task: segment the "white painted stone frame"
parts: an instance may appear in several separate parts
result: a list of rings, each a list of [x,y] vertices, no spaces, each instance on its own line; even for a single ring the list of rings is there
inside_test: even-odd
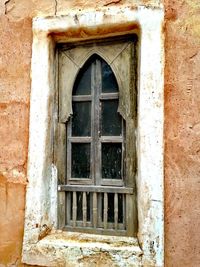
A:
[[[123,253],[127,252],[127,246],[113,252],[107,244],[95,237],[96,246],[102,251],[111,251],[111,257],[115,258],[116,262],[120,266],[133,264],[133,266],[164,266],[164,226],[163,157],[163,125],[164,121],[163,112],[164,101],[163,97],[164,87],[164,59],[163,12],[162,8],[151,8],[139,7],[135,9],[128,8],[110,7],[98,11],[88,10],[81,12],[70,11],[67,15],[44,18],[34,18],[33,25],[32,68],[31,73],[32,81],[30,115],[30,131],[28,161],[28,178],[29,182],[27,188],[24,238],[22,256],[22,262],[29,264],[36,264],[44,266],[65,266],[69,263],[73,266],[79,266],[78,259],[84,256],[77,252],[77,247],[83,246],[80,250],[87,255],[92,255],[95,243],[87,244],[70,241],[70,235],[55,230],[57,226],[56,197],[57,197],[56,168],[53,164],[53,126],[56,112],[54,104],[55,88],[55,48],[55,40],[49,35],[54,32],[67,33],[69,29],[78,29],[82,27],[90,29],[107,26],[112,26],[130,23],[140,26],[139,38],[140,42],[139,47],[138,94],[137,158],[138,162],[137,183],[138,218],[139,224],[138,239],[140,246],[131,238],[121,238],[129,243],[128,250],[133,252],[127,257],[123,258]],[[113,243],[120,238],[115,237]],[[92,36],[98,38],[103,36]],[[66,41],[70,39],[69,35]],[[142,257],[140,247],[142,250]]]

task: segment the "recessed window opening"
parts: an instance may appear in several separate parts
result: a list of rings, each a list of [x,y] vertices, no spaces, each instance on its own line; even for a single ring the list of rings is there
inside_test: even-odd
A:
[[[120,73],[121,77],[117,78],[113,70],[113,66],[96,53],[93,53],[80,68],[76,76],[72,91],[71,103],[72,107],[72,115],[61,125],[65,125],[65,129],[60,140],[65,143],[65,161],[63,165],[64,179],[59,185],[59,192],[62,193],[62,202],[65,201],[63,214],[61,214],[62,209],[59,209],[59,217],[62,222],[62,229],[92,233],[99,233],[117,235],[133,235],[136,229],[134,220],[137,220],[134,208],[135,206],[134,171],[128,178],[127,170],[135,159],[134,151],[127,150],[127,140],[129,146],[130,144],[130,136],[127,136],[127,130],[130,135],[130,127],[129,120],[134,120],[133,113],[125,118],[119,112],[120,93],[118,80],[121,78],[130,80],[126,85],[130,87],[127,91],[129,95],[125,97],[134,100],[131,91],[136,89],[131,88],[133,76],[132,72],[135,68],[131,52],[134,47],[133,43],[117,42],[114,52],[114,62],[118,56],[118,62],[116,61],[119,71],[123,69],[123,65],[128,65],[124,69],[128,69],[128,76],[123,78],[123,73]],[[107,44],[106,48],[111,51],[111,44]],[[68,89],[64,86],[61,91]],[[129,62],[125,62],[128,55]],[[126,83],[123,80],[121,86]],[[59,63],[60,69],[63,65]],[[70,75],[66,73],[62,76]],[[103,45],[98,44],[99,48]],[[128,102],[131,105],[135,103]],[[118,64],[122,64],[121,68]]]

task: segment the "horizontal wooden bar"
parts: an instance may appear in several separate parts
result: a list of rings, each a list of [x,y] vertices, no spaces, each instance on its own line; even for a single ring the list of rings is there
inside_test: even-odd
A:
[[[94,229],[93,225],[91,221],[86,221],[86,226],[84,226],[84,222],[79,220],[76,220],[76,225],[75,227],[80,229],[84,229],[84,228],[88,229],[89,228]],[[107,222],[108,229],[107,227],[107,229],[111,230],[115,229],[115,224],[111,222]],[[121,223],[118,223],[118,230],[125,230],[125,224]],[[102,220],[99,224],[98,222],[98,227],[96,228],[100,229],[104,229],[104,223]],[[73,227],[73,220],[71,220],[70,219],[69,224],[68,224],[63,227]]]
[[[105,186],[95,186],[73,185],[58,185],[58,191],[63,191],[80,192],[87,192],[108,193],[113,193],[130,194],[134,194],[134,189],[132,188],[123,187],[111,186],[113,187]]]
[[[119,97],[119,93],[101,93],[100,96],[100,100],[107,100],[118,99]]]
[[[118,229],[117,231],[114,229],[108,229],[94,228],[85,227],[87,228],[76,227],[73,227],[67,226],[62,230],[65,230],[73,232],[79,232],[95,234],[109,235],[114,236],[126,236],[127,234],[125,230],[122,230]]]
[[[123,141],[123,137],[121,136],[101,136],[100,138],[100,142],[105,143],[122,143]]]
[[[91,143],[92,139],[93,138],[89,137],[85,136],[86,137],[83,136],[81,137],[68,137],[68,141],[72,143]]]
[[[95,234],[109,235],[114,236],[127,236],[126,230],[120,230],[120,226],[119,229],[117,231],[114,229],[108,229],[96,228],[84,227],[86,228],[78,227],[69,226],[68,225],[64,227],[63,230],[65,230],[73,232],[79,232]]]
[[[69,178],[68,181],[69,185],[80,185],[78,186],[83,185],[93,185],[94,183],[93,179],[91,178]]]
[[[107,224],[108,228],[106,229],[111,229],[109,230],[115,229],[115,223],[109,222],[107,222]],[[118,223],[118,230],[125,230],[125,224],[121,223]],[[99,228],[103,228],[104,224],[105,223],[101,222],[100,223],[98,227]]]
[[[101,181],[101,185],[104,186],[111,186],[109,187],[113,186],[111,187],[115,186],[117,187],[121,187],[125,184],[124,183],[123,179],[113,179],[115,178],[110,179],[106,178],[102,178]]]
[[[78,95],[76,96],[72,96],[72,101],[79,102],[87,101],[91,101],[92,100],[92,96],[90,95]]]

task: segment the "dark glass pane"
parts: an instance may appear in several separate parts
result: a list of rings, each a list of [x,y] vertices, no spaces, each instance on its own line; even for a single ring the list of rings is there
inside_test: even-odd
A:
[[[102,108],[102,135],[105,136],[117,136],[121,135],[122,131],[122,119],[120,115],[117,111],[118,107],[118,100],[107,100],[101,102]]]
[[[91,132],[91,103],[89,102],[73,102],[72,106],[73,106],[72,126],[72,136],[90,136]]]
[[[121,172],[121,168],[122,150],[122,144],[120,143],[103,143],[102,146],[102,178],[115,179],[121,179],[122,174]]]
[[[83,194],[84,193],[80,192],[75,193],[77,194],[77,219],[78,221],[82,221],[83,219],[83,211],[82,207],[83,203],[82,200],[83,202]]]
[[[89,61],[80,71],[76,79],[73,90],[73,95],[90,95],[91,93],[91,64]]]
[[[74,143],[72,145],[72,159],[71,174],[72,178],[89,178],[90,176],[90,144],[86,144]]]
[[[118,223],[123,223],[123,203],[124,205],[123,200],[124,199],[122,194],[118,194]]]
[[[104,61],[102,61],[102,91],[103,93],[107,93],[118,92],[118,87],[116,79],[114,74],[112,70],[108,64]]]

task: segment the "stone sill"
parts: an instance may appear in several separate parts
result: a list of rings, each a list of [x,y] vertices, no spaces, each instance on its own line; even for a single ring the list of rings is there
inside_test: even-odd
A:
[[[24,254],[23,263],[45,266],[88,266],[88,264],[93,264],[97,263],[101,266],[141,266],[142,256],[142,251],[139,246],[136,238],[124,237],[94,235],[88,234],[57,231],[54,231],[35,244],[28,246]]]

